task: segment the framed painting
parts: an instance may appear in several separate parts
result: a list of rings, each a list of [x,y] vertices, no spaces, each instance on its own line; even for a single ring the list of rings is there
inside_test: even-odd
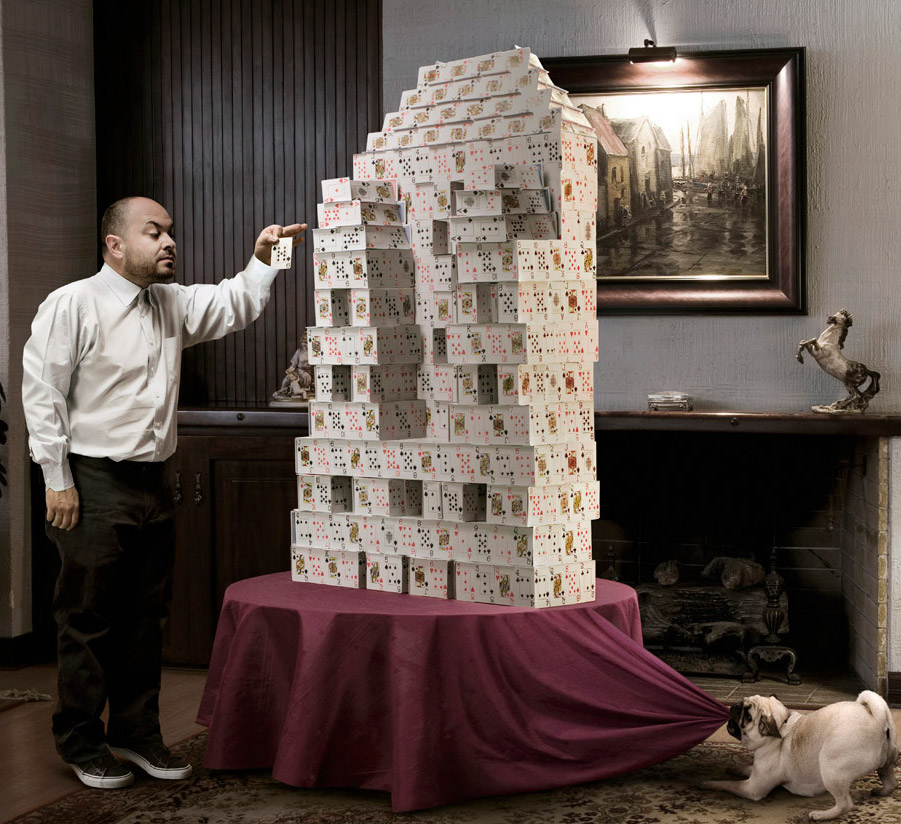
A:
[[[542,59],[554,84],[568,91],[573,104],[581,107],[598,136],[597,314],[710,313],[806,313],[805,253],[806,233],[806,157],[804,48],[685,54],[668,63],[631,63],[627,56]]]

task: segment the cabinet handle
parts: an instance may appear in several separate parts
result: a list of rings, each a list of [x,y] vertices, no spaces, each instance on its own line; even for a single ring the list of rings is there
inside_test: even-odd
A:
[[[183,492],[181,471],[177,471],[176,476],[174,494],[173,496],[175,504],[179,505],[183,503]]]
[[[195,473],[195,478],[194,501],[197,506],[203,505],[204,499],[201,478],[201,473]]]

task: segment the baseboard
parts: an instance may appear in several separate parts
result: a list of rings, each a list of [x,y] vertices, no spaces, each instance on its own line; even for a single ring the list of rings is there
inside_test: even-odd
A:
[[[52,644],[48,645],[48,639],[33,632],[12,638],[0,638],[0,668],[9,669],[15,669],[40,663],[45,663],[55,660],[55,651]]]
[[[901,672],[887,672],[887,694],[886,699],[889,704],[894,707],[901,707]]]

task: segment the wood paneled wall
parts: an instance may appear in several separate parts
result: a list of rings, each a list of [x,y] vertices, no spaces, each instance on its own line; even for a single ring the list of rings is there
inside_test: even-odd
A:
[[[95,51],[99,211],[119,197],[141,193],[166,205],[175,220],[179,250],[179,282],[212,283],[244,267],[257,235],[266,224],[302,221],[315,226],[322,179],[352,174],[352,153],[364,150],[367,133],[381,127],[381,0],[154,0],[144,3],[95,0]],[[279,276],[265,314],[248,330],[184,352],[181,403],[246,406],[266,402],[281,380],[303,330],[313,322],[311,235],[304,249],[296,251],[293,268]]]
[[[0,100],[0,368],[0,375],[7,397],[2,416],[9,426],[8,443],[3,451],[9,484],[0,500],[0,589],[4,594],[0,608],[0,661],[17,664],[29,647],[32,624],[32,498],[29,485],[30,463],[21,393],[23,349],[37,308],[50,291],[94,272],[95,161],[92,47],[92,12],[90,0],[43,0],[33,2],[0,3]],[[42,535],[44,507],[43,488],[34,502]],[[35,593],[35,621],[41,621],[40,608],[46,606]],[[45,613],[52,624],[52,610]],[[7,645],[5,639],[21,639]]]

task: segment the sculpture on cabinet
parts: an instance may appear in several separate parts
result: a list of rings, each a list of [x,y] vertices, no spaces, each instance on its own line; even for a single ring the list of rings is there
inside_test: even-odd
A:
[[[313,368],[309,365],[306,340],[299,341],[298,348],[292,357],[289,365],[286,369],[281,387],[272,394],[272,402],[280,404],[289,403],[299,403],[306,404],[315,394],[315,387],[313,381]]]

